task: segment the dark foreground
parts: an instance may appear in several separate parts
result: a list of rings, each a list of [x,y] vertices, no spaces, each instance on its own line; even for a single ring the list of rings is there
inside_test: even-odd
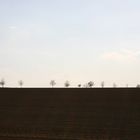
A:
[[[16,89],[0,88],[0,140],[65,140],[140,140],[140,89],[136,88],[132,89],[131,88],[121,89],[117,88],[111,89],[86,89],[82,88],[58,89]]]

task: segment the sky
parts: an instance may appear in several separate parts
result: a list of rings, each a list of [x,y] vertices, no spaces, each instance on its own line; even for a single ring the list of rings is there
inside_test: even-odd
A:
[[[63,87],[65,81],[69,80],[72,87],[81,84],[83,85],[89,81],[94,81],[96,87],[99,87],[102,81],[104,81],[106,86],[112,86],[115,82],[118,86],[125,87],[127,83],[130,86],[136,86],[140,81],[140,4],[139,0],[81,0],[0,0],[0,79],[5,78],[6,86],[13,87],[18,87],[18,81],[23,79],[25,87],[49,87],[50,80],[55,80],[57,87]]]

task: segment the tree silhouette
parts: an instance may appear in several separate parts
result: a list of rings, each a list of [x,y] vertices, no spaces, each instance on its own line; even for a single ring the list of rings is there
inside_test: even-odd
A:
[[[51,80],[50,83],[50,84],[52,87],[53,88],[56,84],[55,80]]]
[[[101,83],[101,86],[103,89],[105,84],[103,80]]]
[[[94,86],[94,82],[93,81],[89,81],[88,83],[88,87],[92,88]]]
[[[65,87],[69,87],[70,86],[70,82],[68,81],[67,80],[64,84]]]
[[[23,85],[23,81],[21,80],[18,82],[20,87],[24,86]]]
[[[5,80],[3,78],[0,83],[0,84],[3,88],[5,84]]]

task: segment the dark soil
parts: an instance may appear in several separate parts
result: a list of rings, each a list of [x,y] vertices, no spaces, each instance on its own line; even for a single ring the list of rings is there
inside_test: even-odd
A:
[[[140,140],[140,88],[48,88],[44,89],[34,88],[0,88],[0,140],[62,140]]]

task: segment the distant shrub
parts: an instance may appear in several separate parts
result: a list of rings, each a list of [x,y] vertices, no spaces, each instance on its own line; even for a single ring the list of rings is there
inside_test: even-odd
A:
[[[136,84],[138,85],[135,87],[140,88],[140,84]]]
[[[70,82],[68,81],[67,80],[64,84],[65,87],[69,87],[70,86]]]
[[[81,84],[78,84],[79,89],[81,86]]]

